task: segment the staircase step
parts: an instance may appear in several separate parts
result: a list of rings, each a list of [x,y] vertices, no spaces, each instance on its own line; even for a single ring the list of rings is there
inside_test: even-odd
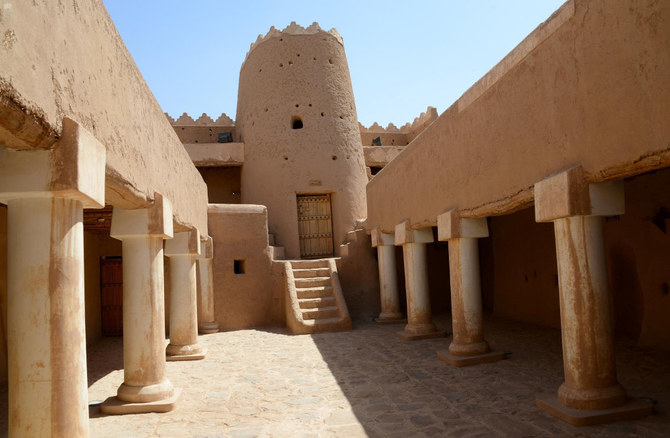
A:
[[[303,319],[307,320],[311,319],[314,320],[332,318],[337,317],[339,314],[338,308],[335,306],[326,306],[312,309],[308,309],[302,310],[302,315]]]
[[[295,260],[291,261],[291,265],[293,269],[298,269],[319,268],[324,268],[328,267],[328,260],[324,259],[316,259],[314,260]]]
[[[349,318],[343,319],[339,317],[333,318],[328,318],[309,320],[304,320],[305,325],[311,327],[312,333],[319,333],[329,331],[351,330],[351,322]]]
[[[333,296],[333,290],[332,286],[317,286],[319,287],[303,288],[296,288],[296,292],[298,299],[321,298]]]
[[[328,297],[314,298],[299,299],[299,305],[301,309],[310,309],[327,306],[335,306],[336,302],[334,296],[326,296]]]
[[[294,278],[303,278],[324,277],[330,277],[330,268],[307,268],[305,269],[293,269]]]
[[[296,288],[305,288],[321,286],[327,286],[331,285],[331,277],[313,277],[311,278],[295,278],[295,284]]]

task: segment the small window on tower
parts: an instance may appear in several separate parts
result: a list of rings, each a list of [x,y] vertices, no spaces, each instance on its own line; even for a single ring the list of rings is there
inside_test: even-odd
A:
[[[302,129],[303,127],[303,123],[300,117],[298,116],[293,116],[291,122],[292,129]]]

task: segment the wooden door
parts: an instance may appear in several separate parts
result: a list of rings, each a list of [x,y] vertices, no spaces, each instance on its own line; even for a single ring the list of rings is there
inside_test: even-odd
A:
[[[301,258],[313,258],[332,257],[334,252],[333,243],[332,218],[331,211],[331,199],[330,194],[325,194],[321,195],[297,195],[298,216],[299,238]]]
[[[121,336],[123,333],[123,318],[122,316],[123,292],[122,257],[103,257],[100,259],[101,297],[101,328],[103,336]]]

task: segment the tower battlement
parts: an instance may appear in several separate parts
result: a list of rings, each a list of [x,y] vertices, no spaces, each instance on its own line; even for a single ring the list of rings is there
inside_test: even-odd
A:
[[[329,34],[333,37],[343,46],[343,39],[335,28],[333,28],[327,31],[321,28],[317,22],[314,22],[306,28],[293,21],[281,31],[273,26],[270,29],[265,35],[259,34],[255,42],[250,44],[250,48],[246,55],[245,60],[242,65],[243,67],[251,52],[262,43],[273,38],[281,38],[287,35],[313,35],[319,33]]]

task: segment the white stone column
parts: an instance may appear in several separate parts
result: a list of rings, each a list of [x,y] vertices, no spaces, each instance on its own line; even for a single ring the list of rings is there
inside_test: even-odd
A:
[[[400,303],[397,279],[395,252],[395,240],[393,233],[383,233],[378,229],[374,229],[371,234],[372,246],[377,248],[380,291],[381,312],[375,321],[380,324],[404,323],[406,320],[400,311]]]
[[[426,261],[426,244],[433,241],[432,228],[411,229],[409,222],[404,222],[397,225],[395,229],[395,245],[402,245],[403,249],[404,268],[405,272],[408,321],[403,332],[398,332],[397,336],[404,340],[415,340],[442,337],[446,335],[446,331],[438,330],[432,321],[429,290],[428,285],[428,275]]]
[[[569,423],[580,426],[618,420],[639,418],[652,413],[652,405],[642,400],[629,401],[624,390],[617,380],[613,343],[613,329],[602,225],[602,216],[620,215],[624,213],[624,194],[622,182],[609,182],[597,184],[587,184],[582,168],[577,167],[535,184],[535,212],[537,222],[554,222],[558,270],[564,369],[565,381],[558,390],[558,397],[538,399],[539,407]]]
[[[213,239],[208,236],[201,238],[201,250],[196,262],[198,270],[198,307],[198,331],[202,334],[209,334],[218,332],[219,328],[215,318],[214,295],[212,262],[213,256]]]
[[[200,237],[197,228],[187,232],[176,233],[173,239],[165,243],[165,252],[170,260],[170,311],[169,322],[170,342],[166,350],[167,360],[171,361],[182,360],[197,360],[205,358],[206,350],[198,344],[197,303],[197,291],[195,261],[200,251]]]
[[[455,209],[438,216],[438,235],[439,241],[449,241],[449,259],[453,339],[447,352],[438,352],[439,358],[455,366],[467,366],[487,362],[492,362],[504,359],[504,352],[491,351],[490,347],[484,338],[478,246],[478,238],[488,237],[488,228],[486,218],[461,218]]]
[[[182,391],[174,389],[166,374],[164,349],[165,341],[163,241],[172,237],[172,210],[169,201],[156,193],[154,203],[150,208],[131,210],[114,208],[112,217],[111,236],[122,241],[123,273],[123,336],[124,358],[124,383],[118,388],[117,396],[107,399],[100,408],[104,413],[114,414],[165,412],[173,410]]]
[[[9,399],[8,403],[9,437],[55,436],[87,437],[89,432],[84,290],[83,208],[100,208],[104,206],[105,148],[88,132],[74,121],[65,118],[60,139],[51,150],[14,151],[0,147],[0,201],[8,205],[7,339]]]

